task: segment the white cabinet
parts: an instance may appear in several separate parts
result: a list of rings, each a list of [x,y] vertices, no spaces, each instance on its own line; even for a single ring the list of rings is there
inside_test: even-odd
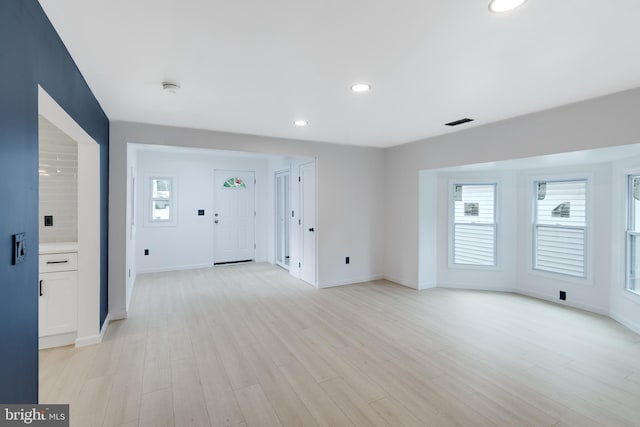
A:
[[[39,308],[39,337],[48,337],[56,335],[74,333],[77,329],[77,305],[78,285],[77,262],[77,253],[58,253],[52,254],[40,255]],[[68,342],[61,340],[59,346]],[[41,339],[41,348],[53,345],[42,345]],[[66,339],[73,340],[72,336]]]

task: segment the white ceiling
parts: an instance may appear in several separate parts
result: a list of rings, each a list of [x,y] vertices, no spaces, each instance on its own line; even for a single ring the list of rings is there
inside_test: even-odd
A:
[[[488,12],[486,0],[39,0],[110,119],[152,123],[271,136],[371,146],[385,147],[454,131],[442,124],[467,116],[477,121],[454,129],[459,130],[605,94],[640,86],[640,0],[528,0],[522,8],[500,16]],[[374,86],[368,94],[354,94],[348,88],[361,80]],[[177,95],[162,93],[162,81],[174,81],[183,87]],[[306,128],[293,127],[293,121],[302,117],[310,122]]]

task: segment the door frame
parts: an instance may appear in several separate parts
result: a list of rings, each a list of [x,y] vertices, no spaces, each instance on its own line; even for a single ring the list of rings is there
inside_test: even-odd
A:
[[[100,227],[101,208],[100,197],[100,145],[54,100],[42,87],[38,85],[38,113],[66,134],[78,144],[78,281],[81,285],[78,289],[78,307],[77,330],[75,342],[76,347],[95,344],[100,342],[109,322],[109,314],[100,329],[100,254],[101,250]]]
[[[289,271],[291,268],[291,259],[290,255],[291,249],[291,217],[288,215],[291,210],[291,170],[288,168],[274,172],[274,253],[274,260],[275,264]],[[284,209],[285,207],[284,217],[285,223],[288,224],[289,246],[289,262],[288,266],[285,262],[279,262],[278,259],[280,249],[279,245],[278,220],[279,205],[278,200],[278,190],[279,192],[278,179],[279,176],[289,176],[288,189],[286,193],[288,200],[285,204]],[[288,233],[284,233],[286,237]]]
[[[317,288],[319,287],[318,274],[318,243],[319,239],[318,226],[318,198],[317,159],[313,159],[312,161],[303,163],[298,166],[298,176],[301,180],[303,167],[311,165],[313,166],[314,185],[313,188],[314,210],[315,221],[314,228],[314,250],[313,267],[314,271],[313,278],[313,283],[308,282],[302,278],[302,267],[299,268],[299,278]],[[299,184],[299,200],[300,224],[298,228],[299,232],[299,260],[303,260],[304,248],[304,237],[305,233],[304,226],[305,219],[304,198],[304,183],[300,181]]]
[[[257,217],[256,204],[256,190],[257,182],[255,170],[231,169],[214,169],[213,176],[213,208],[214,214],[218,212],[217,199],[217,192],[218,190],[216,180],[216,176],[217,172],[232,172],[251,173],[254,179],[253,186],[253,207],[254,211],[253,222],[253,242],[254,246],[253,251],[253,257],[249,260],[244,260],[224,262],[219,262],[218,259],[216,227],[214,225],[213,243],[213,265],[216,266],[246,261],[255,261],[256,245],[256,221]],[[216,221],[218,217],[214,216],[214,221]]]

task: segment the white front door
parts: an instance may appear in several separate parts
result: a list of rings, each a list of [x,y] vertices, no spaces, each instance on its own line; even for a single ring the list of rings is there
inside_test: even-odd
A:
[[[315,162],[300,165],[300,193],[301,215],[301,234],[300,269],[301,279],[308,283],[316,286],[316,215],[315,172]]]
[[[255,184],[253,171],[234,171],[216,170],[214,176],[215,199],[214,212],[214,233],[215,249],[214,264],[244,261],[251,261],[255,259]]]

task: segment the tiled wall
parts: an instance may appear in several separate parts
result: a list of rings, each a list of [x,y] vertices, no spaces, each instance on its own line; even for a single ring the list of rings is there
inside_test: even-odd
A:
[[[77,242],[77,214],[78,210],[77,171],[78,152],[77,143],[43,117],[39,117],[39,221],[40,243],[67,242]],[[44,226],[44,215],[53,215],[53,226]]]

